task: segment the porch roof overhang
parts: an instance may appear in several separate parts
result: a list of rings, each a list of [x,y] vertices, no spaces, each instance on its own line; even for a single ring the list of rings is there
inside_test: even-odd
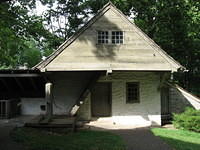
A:
[[[21,97],[44,97],[45,93],[44,87],[47,79],[45,77],[39,70],[28,69],[24,70],[12,69],[8,69],[4,70],[0,70],[0,99],[18,98]]]

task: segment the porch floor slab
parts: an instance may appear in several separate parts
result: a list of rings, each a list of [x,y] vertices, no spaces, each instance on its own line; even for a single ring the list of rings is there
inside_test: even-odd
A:
[[[115,122],[111,117],[102,117],[100,118],[93,118],[90,122],[85,124],[85,128],[86,127],[97,130],[115,130],[128,129],[132,129],[144,127],[148,127],[152,125],[150,123],[130,124],[126,124],[128,123],[124,124],[120,123],[120,124]]]
[[[42,120],[45,119],[41,117],[43,116],[36,116],[36,117],[29,121],[25,123],[26,128],[27,127],[31,127],[46,128],[66,128],[64,127],[70,128],[74,128],[76,124],[76,127],[81,127],[82,125],[81,123],[76,121],[76,117],[59,116],[53,116],[51,120],[48,122]]]

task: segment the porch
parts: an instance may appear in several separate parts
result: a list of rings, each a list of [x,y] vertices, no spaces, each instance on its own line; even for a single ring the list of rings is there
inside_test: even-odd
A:
[[[74,126],[76,120],[87,121],[91,121],[94,117],[98,117],[97,124],[102,124],[102,121],[99,122],[98,120],[107,117],[108,122],[104,122],[105,124],[109,124],[114,127],[119,125],[144,126],[155,124],[161,125],[160,98],[160,92],[159,88],[161,83],[160,80],[163,76],[163,72],[145,72],[123,71],[124,72],[114,71],[109,75],[102,71],[98,71],[73,72],[47,72],[44,74],[37,73],[37,76],[43,80],[42,85],[39,90],[43,95],[39,97],[30,97],[21,95],[17,95],[21,100],[20,104],[21,108],[21,115],[36,115],[39,116],[27,122],[28,126],[48,127],[59,126]],[[126,84],[129,83],[140,83],[139,92],[140,101],[136,103],[126,103]],[[13,82],[10,86],[14,83],[18,86],[20,90],[24,89],[24,94],[26,91],[26,83],[23,78],[19,78],[21,82]],[[13,78],[16,78],[17,73],[10,72]],[[7,74],[1,77],[3,78],[7,78]],[[25,77],[29,76],[27,71]],[[33,84],[27,83],[30,85],[34,88]],[[35,84],[37,88],[40,84]],[[33,93],[37,91],[36,87]]]

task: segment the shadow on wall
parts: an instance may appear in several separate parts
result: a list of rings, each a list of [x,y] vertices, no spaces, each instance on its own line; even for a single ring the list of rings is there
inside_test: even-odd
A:
[[[54,113],[57,114],[61,115],[68,114],[72,107],[76,102],[76,101],[80,96],[80,95],[83,91],[88,83],[94,75],[95,73],[96,72],[91,72],[87,71],[89,72],[57,72],[49,73],[48,77],[50,78],[54,85],[53,91],[54,99]]]
[[[111,21],[107,16],[103,15],[94,23],[87,29],[87,25],[82,28],[81,30],[84,31],[82,35],[79,36],[79,41],[88,45],[89,45],[90,42],[93,45],[91,46],[93,54],[95,54],[96,58],[102,60],[114,60],[116,55],[116,50],[121,46],[118,44],[113,44],[111,43],[112,37],[110,32],[113,31],[120,31],[123,29],[120,29],[119,25],[116,24],[112,22]],[[110,31],[109,34],[108,39],[109,37],[109,43],[107,44],[98,44],[98,31]],[[96,20],[95,16],[92,20]],[[113,17],[111,16],[110,16],[111,18]],[[108,11],[110,11],[109,9]]]
[[[180,113],[184,112],[186,107],[190,107],[194,108],[191,104],[179,90],[175,88],[171,88],[170,93],[171,109],[172,113]]]

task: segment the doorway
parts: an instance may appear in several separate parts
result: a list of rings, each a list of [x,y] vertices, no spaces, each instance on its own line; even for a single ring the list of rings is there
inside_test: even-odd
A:
[[[111,116],[111,83],[97,83],[94,87],[91,93],[91,107],[92,117],[107,117]]]

